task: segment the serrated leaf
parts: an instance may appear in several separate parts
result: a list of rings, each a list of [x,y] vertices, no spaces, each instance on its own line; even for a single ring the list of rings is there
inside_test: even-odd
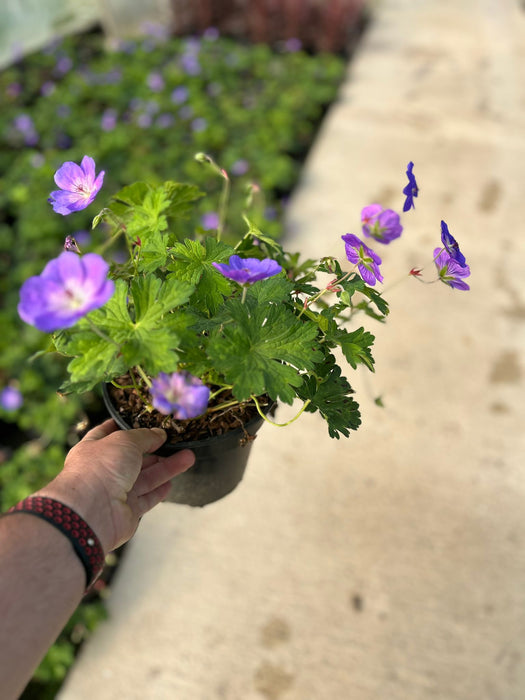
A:
[[[248,227],[248,231],[245,235],[245,238],[250,237],[255,238],[262,242],[267,246],[281,253],[283,252],[282,246],[275,240],[265,234],[245,215],[243,215],[243,218]],[[236,251],[242,242],[243,238],[236,247]]]
[[[74,356],[68,365],[68,370],[71,384],[83,384],[86,391],[102,381],[108,380],[124,372],[126,368],[117,346],[96,335],[93,331],[81,331],[73,335],[67,346],[67,354]]]
[[[187,218],[193,207],[193,203],[205,195],[197,186],[185,183],[179,183],[171,181],[164,182],[163,187],[169,202],[169,205],[166,211],[166,215],[175,218]]]
[[[227,382],[233,384],[233,394],[239,400],[247,400],[251,394],[259,395],[267,392],[273,400],[281,400],[286,403],[292,403],[295,393],[292,388],[301,384],[303,380],[300,371],[313,369],[315,363],[322,360],[322,354],[316,347],[317,326],[311,322],[299,320],[283,305],[257,305],[252,299],[244,304],[234,300],[228,304],[228,312],[233,323],[213,332],[208,348],[208,354],[213,366],[225,376]]]
[[[204,245],[199,242],[188,239],[181,243],[176,243],[171,251],[174,261],[168,265],[168,269],[174,274],[169,276],[169,280],[173,277],[191,282],[197,287],[191,301],[196,308],[211,315],[215,314],[223,303],[225,297],[231,296],[232,284],[212,266],[213,262],[227,262],[234,251],[232,247],[213,238],[207,238]]]
[[[343,354],[353,369],[356,369],[358,364],[365,364],[370,371],[374,371],[374,360],[369,348],[374,344],[375,337],[362,327],[352,332],[337,328],[335,323],[331,320],[325,336],[328,343],[334,343],[341,347]]]
[[[286,301],[291,301],[291,293],[295,287],[294,282],[282,276],[275,276],[270,278],[259,281],[250,286],[247,296],[253,298],[259,304],[266,304],[270,302],[278,303]]]
[[[341,434],[348,438],[350,430],[356,430],[361,423],[361,419],[358,404],[350,396],[353,392],[352,388],[346,378],[341,375],[341,369],[336,365],[334,357],[329,353],[324,364],[316,368],[317,377],[313,376],[306,377],[304,382],[297,392],[298,397],[304,401],[311,400],[305,411],[313,413],[319,411],[328,424],[328,429],[330,437],[339,439]]]
[[[145,277],[136,279],[132,282],[130,291],[132,296],[135,312],[135,329],[140,327],[146,330],[153,330],[160,319],[173,309],[186,303],[189,299],[194,290],[194,286],[188,282],[174,278],[164,281],[150,275]]]

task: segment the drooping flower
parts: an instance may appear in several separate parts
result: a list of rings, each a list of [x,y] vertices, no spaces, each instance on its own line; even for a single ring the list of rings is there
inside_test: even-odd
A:
[[[373,204],[364,208],[361,213],[362,229],[364,235],[373,238],[379,242],[387,244],[401,235],[403,228],[400,222],[400,217],[394,210],[388,209],[383,209],[379,204]]]
[[[403,210],[404,212],[408,211],[412,208],[415,208],[414,201],[413,201],[418,195],[419,189],[414,175],[413,174],[413,168],[414,164],[412,161],[408,163],[407,168],[406,174],[408,178],[408,184],[404,187],[403,192],[406,198],[404,203]]]
[[[21,287],[18,312],[23,321],[45,332],[51,332],[73,326],[77,321],[91,311],[104,305],[113,295],[115,283],[107,277],[109,266],[102,257],[94,253],[89,253],[81,257],[72,252],[66,251],[48,263],[41,274],[27,279]]]
[[[470,276],[470,269],[468,265],[461,266],[455,259],[451,257],[447,251],[437,247],[434,251],[434,259],[438,272],[440,281],[456,289],[463,290],[470,290],[469,286],[463,279]]]
[[[70,161],[65,162],[55,173],[54,179],[60,190],[52,191],[48,200],[52,205],[55,212],[65,215],[84,209],[91,204],[102,186],[105,172],[101,171],[96,177],[94,159],[88,156],[84,156],[80,165]]]
[[[281,272],[282,268],[276,261],[270,258],[266,258],[261,260],[256,258],[241,258],[237,255],[232,255],[229,260],[229,264],[212,262],[212,265],[222,274],[226,277],[233,280],[242,285],[252,284],[258,281],[274,276]]]
[[[444,246],[450,257],[454,259],[459,266],[463,268],[467,267],[466,261],[464,256],[461,252],[458,244],[454,237],[450,233],[447,224],[443,221],[441,221],[441,239]]]
[[[23,397],[19,389],[13,386],[6,386],[0,393],[0,405],[4,410],[9,412],[18,410],[23,404]]]
[[[160,412],[166,415],[172,414],[176,419],[181,420],[191,419],[204,413],[207,407],[210,393],[210,389],[198,378],[187,372],[180,372],[171,374],[161,373],[153,380],[150,390],[153,406]]]
[[[366,283],[373,286],[378,281],[383,282],[383,277],[379,270],[379,266],[382,262],[380,257],[371,249],[366,246],[355,234],[344,234],[341,239],[345,242],[345,250],[347,258],[351,263],[356,264],[363,279]]]

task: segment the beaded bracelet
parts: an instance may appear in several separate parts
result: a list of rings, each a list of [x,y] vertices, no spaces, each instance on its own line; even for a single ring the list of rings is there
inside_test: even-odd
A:
[[[85,570],[86,576],[86,591],[90,588],[102,571],[105,559],[103,550],[99,540],[96,535],[86,522],[74,511],[66,505],[52,498],[40,496],[30,496],[9,509],[3,516],[18,513],[27,513],[40,518],[50,523],[69,539]]]

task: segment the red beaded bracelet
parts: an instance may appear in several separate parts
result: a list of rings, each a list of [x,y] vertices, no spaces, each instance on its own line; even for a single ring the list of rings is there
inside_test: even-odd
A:
[[[76,512],[66,505],[52,498],[40,496],[30,496],[9,509],[4,515],[8,515],[16,513],[27,513],[40,518],[50,523],[69,539],[85,570],[86,576],[86,590],[90,588],[102,571],[105,559],[103,550],[99,540],[91,528]]]

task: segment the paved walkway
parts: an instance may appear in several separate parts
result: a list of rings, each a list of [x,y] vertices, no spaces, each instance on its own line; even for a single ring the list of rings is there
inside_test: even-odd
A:
[[[388,281],[429,260],[444,218],[460,242],[472,269],[472,292],[454,292],[443,285],[423,285],[410,278],[390,291],[391,322],[377,329],[376,373],[356,376],[365,426],[348,440],[330,441],[322,421],[308,414],[284,431],[266,426],[255,443],[247,475],[240,487],[223,501],[200,510],[165,503],[145,518],[118,572],[109,603],[109,617],[85,647],[59,698],[63,700],[442,700],[522,700],[525,696],[525,448],[524,411],[525,283],[525,12],[516,0],[383,0],[312,152],[289,214],[290,241],[310,256],[341,252],[340,234],[358,231],[360,207],[374,201],[399,207],[406,163],[413,159],[421,191],[416,210],[405,216],[405,237],[384,251],[384,272]],[[380,393],[387,408],[381,410],[372,401]],[[282,419],[294,412],[285,407],[277,416]]]

